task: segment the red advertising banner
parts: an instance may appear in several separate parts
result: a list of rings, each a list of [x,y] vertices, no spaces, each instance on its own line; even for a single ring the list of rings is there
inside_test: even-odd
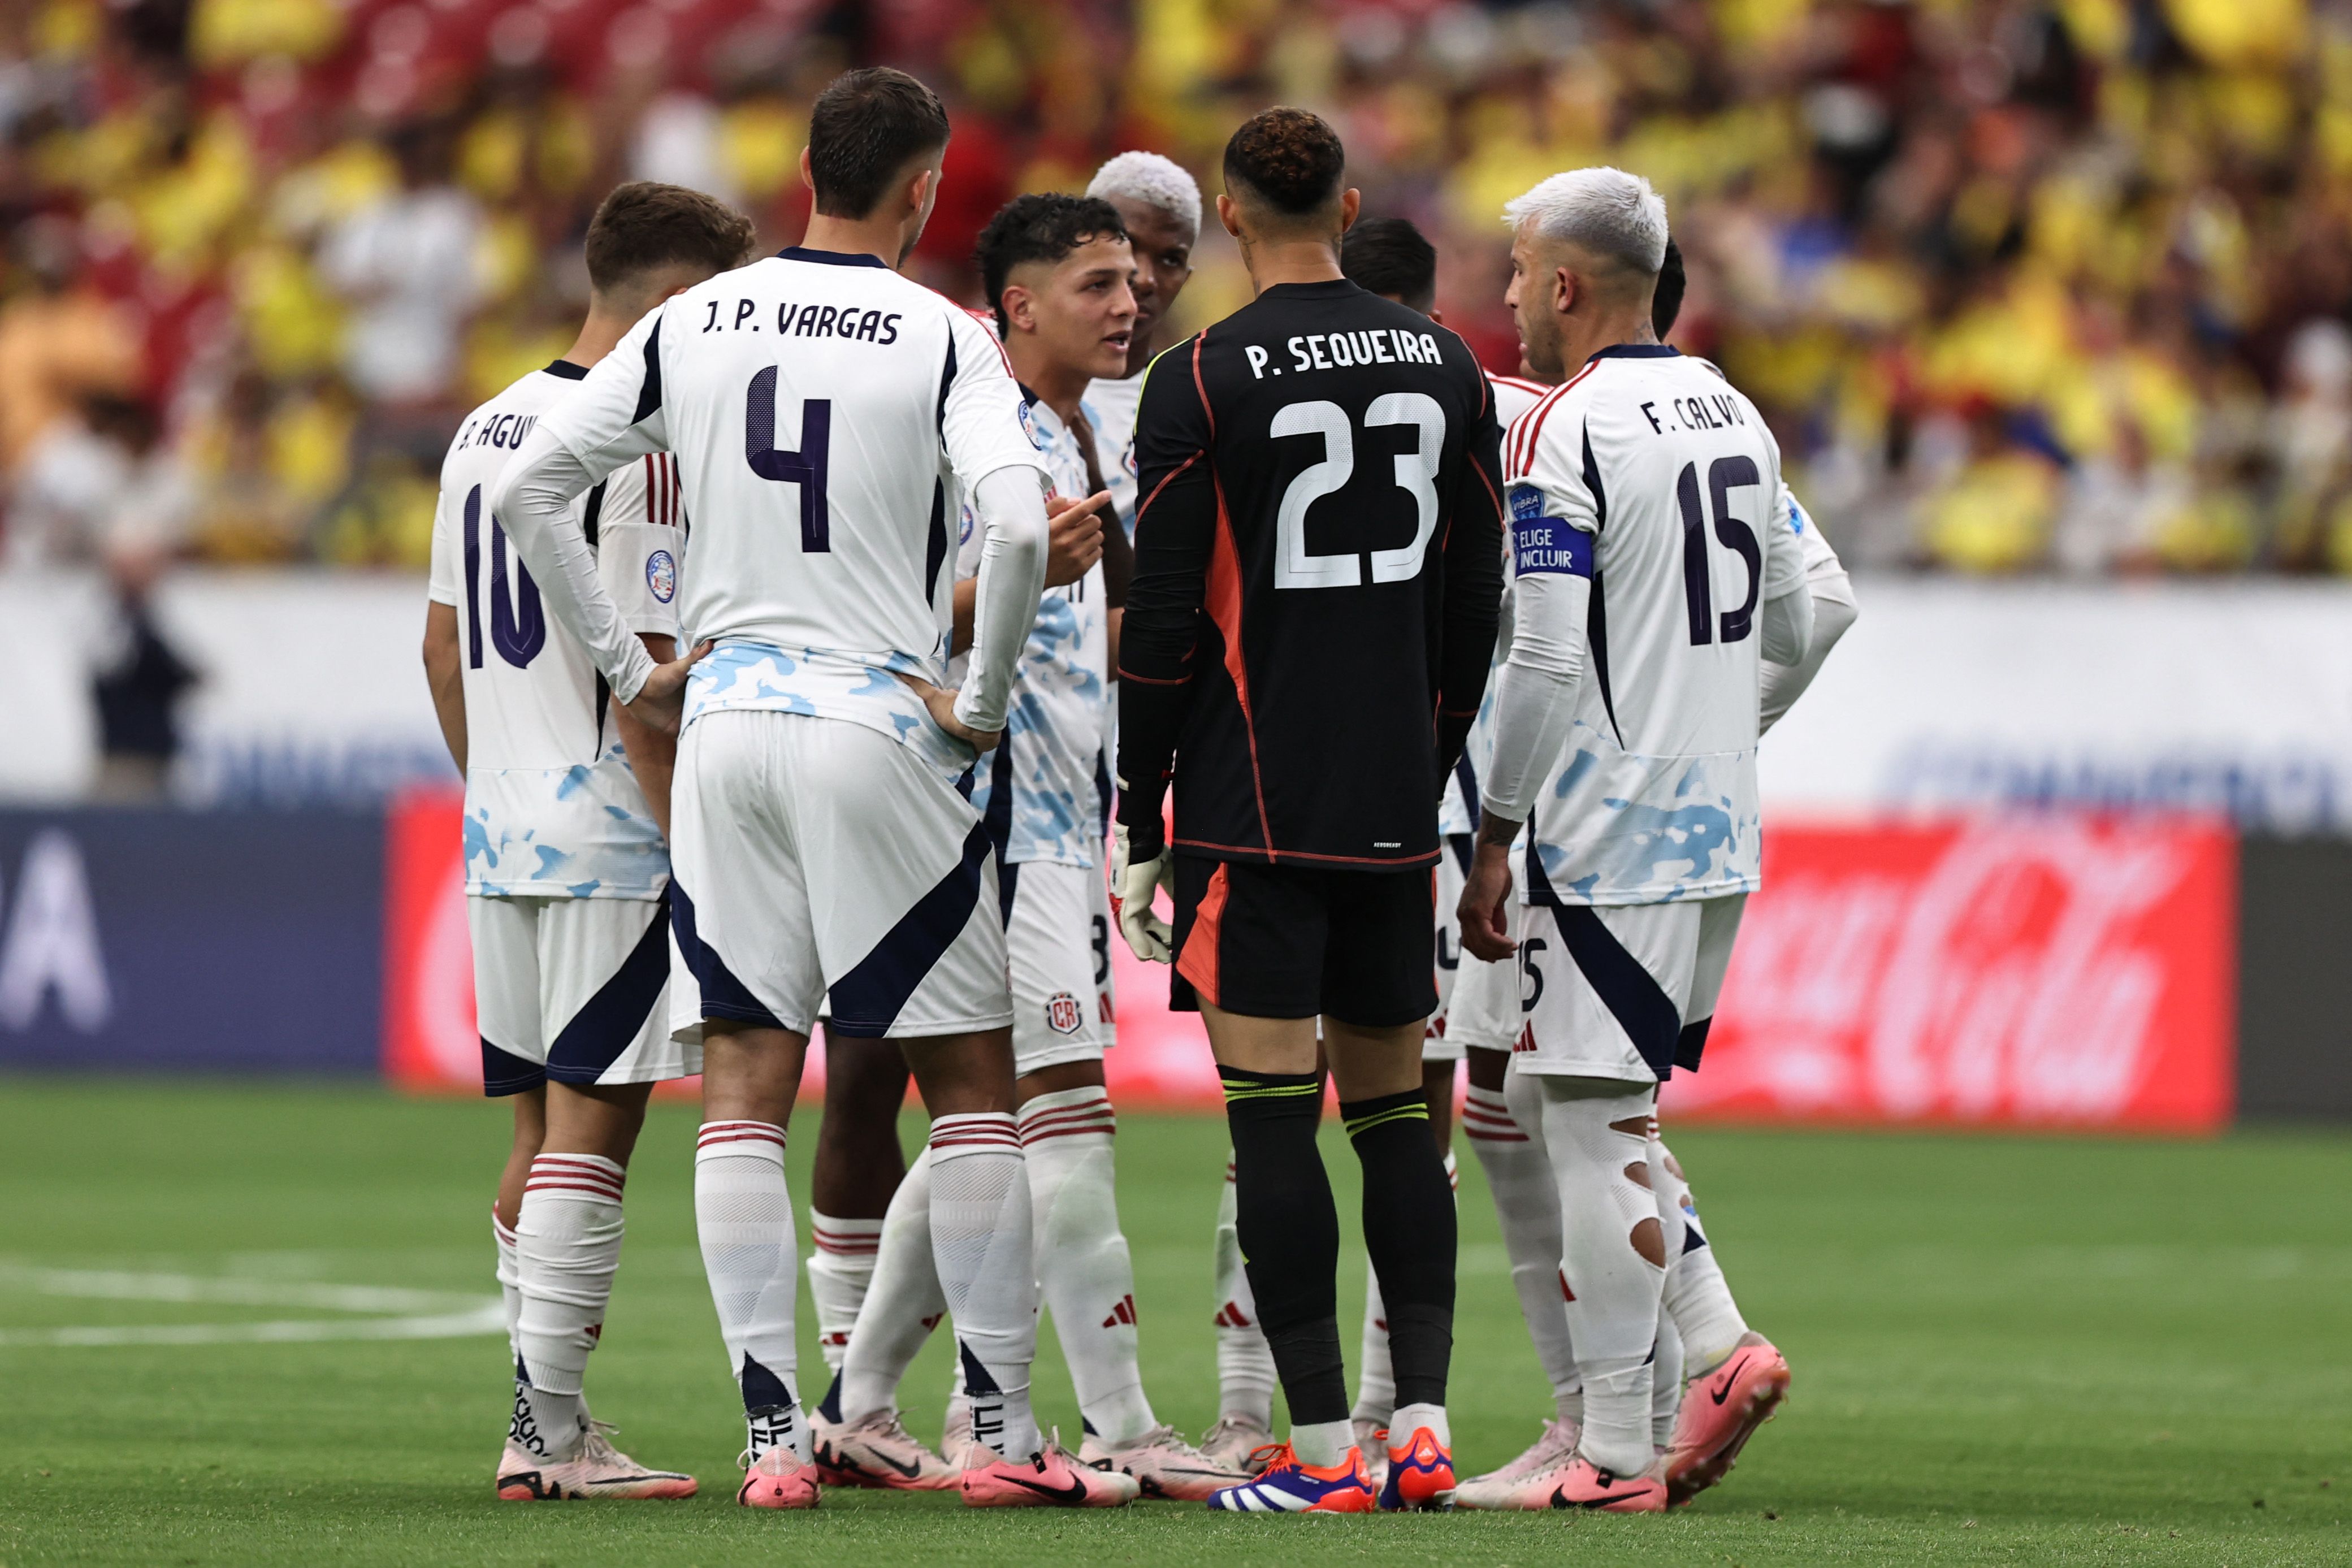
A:
[[[1664,1116],[2201,1131],[2225,1127],[2235,1110],[2235,845],[2227,826],[2196,818],[2035,816],[1861,827],[1772,826],[1767,830],[1764,889],[1749,901],[1700,1073],[1675,1076],[1663,1100]]]
[[[2199,819],[2047,816],[1880,826],[1774,826],[1767,834],[1765,889],[1749,901],[1701,1073],[1675,1076],[1663,1101],[1668,1118],[2208,1131],[2227,1125],[2234,1110],[2235,845],[2226,826]],[[479,1070],[454,791],[406,796],[390,813],[384,1067],[393,1081],[419,1089],[478,1090]],[[1113,940],[1119,1041],[1106,1061],[1111,1096],[1123,1106],[1215,1109],[1219,1084],[1197,1016],[1167,1011],[1168,970],[1139,962]],[[811,1053],[803,1094],[822,1092],[822,1051]]]

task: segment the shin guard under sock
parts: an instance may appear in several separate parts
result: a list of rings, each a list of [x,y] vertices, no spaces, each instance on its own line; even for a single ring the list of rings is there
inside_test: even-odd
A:
[[[1444,1163],[1430,1135],[1426,1097],[1420,1089],[1340,1105],[1341,1115],[1362,1168],[1362,1211],[1365,1239],[1385,1309],[1395,1405],[1444,1405],[1451,1350],[1455,1284],[1456,1213]]]
[[[1315,1139],[1324,1090],[1320,1074],[1262,1074],[1220,1066],[1235,1163],[1236,1234],[1265,1334],[1281,1380],[1294,1428],[1347,1422],[1349,1410],[1336,1316],[1336,1274],[1339,1235],[1335,1203]],[[1425,1149],[1430,1145],[1425,1124],[1420,1131]]]

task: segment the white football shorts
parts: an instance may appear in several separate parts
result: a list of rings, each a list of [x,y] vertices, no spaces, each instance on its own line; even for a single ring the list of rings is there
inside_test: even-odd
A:
[[[467,901],[486,1094],[498,1096],[535,1089],[549,1079],[579,1086],[641,1083],[690,1076],[701,1070],[699,1047],[670,1037],[666,994],[670,976],[667,900],[573,898],[469,896]]]
[[[1017,1075],[1067,1062],[1099,1059],[1115,1040],[1107,881],[1101,869],[1051,862],[1022,862],[1001,868],[999,874],[1011,897],[1004,914],[1013,1005],[1013,1046]]]
[[[1000,1028],[1013,1022],[994,857],[979,815],[961,794],[904,745],[856,722],[765,710],[718,710],[689,723],[679,745],[673,784],[673,902],[680,950],[699,987],[701,1016],[808,1033],[830,993],[829,1028],[848,1037],[908,1038]]]
[[[1675,1068],[1696,1070],[1730,957],[1747,895],[1634,906],[1530,905],[1524,908],[1519,952],[1520,993],[1527,1027],[1514,1053],[1513,1069],[1523,1073],[1663,1082]]]

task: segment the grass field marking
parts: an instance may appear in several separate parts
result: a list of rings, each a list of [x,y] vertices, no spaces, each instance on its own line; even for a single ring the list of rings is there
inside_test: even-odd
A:
[[[0,1288],[68,1298],[299,1308],[372,1315],[324,1320],[286,1320],[228,1324],[77,1325],[35,1330],[0,1330],[0,1348],[313,1342],[327,1341],[440,1339],[505,1333],[502,1299],[472,1293],[163,1272],[50,1268],[0,1262]]]

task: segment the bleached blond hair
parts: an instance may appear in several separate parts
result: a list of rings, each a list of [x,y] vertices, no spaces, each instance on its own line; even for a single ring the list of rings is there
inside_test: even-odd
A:
[[[1113,156],[1097,171],[1086,191],[1087,196],[1106,199],[1125,198],[1138,202],[1174,217],[1197,239],[1202,220],[1202,199],[1196,181],[1181,165],[1160,154],[1141,151],[1129,151]]]
[[[1504,206],[1504,219],[1516,232],[1531,228],[1543,237],[1567,242],[1645,276],[1655,276],[1663,266],[1668,236],[1666,205],[1645,178],[1612,167],[1601,165],[1553,174]]]

